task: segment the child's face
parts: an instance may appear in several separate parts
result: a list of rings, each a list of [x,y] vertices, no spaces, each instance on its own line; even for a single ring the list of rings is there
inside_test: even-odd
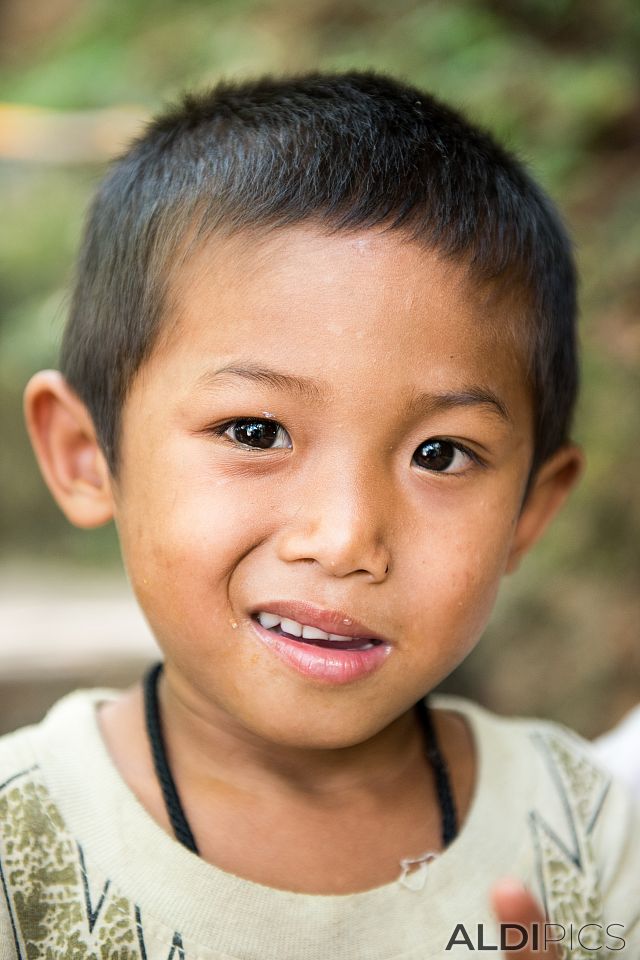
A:
[[[502,574],[514,564],[543,521],[520,508],[532,455],[532,407],[521,364],[509,345],[510,306],[468,284],[463,269],[393,233],[326,234],[298,226],[263,237],[249,236],[211,243],[184,269],[174,284],[169,324],[176,328],[138,373],[122,415],[122,470],[114,496],[116,520],[129,577],[174,676],[193,701],[265,739],[289,745],[340,747],[360,742],[387,726],[451,671],[474,646],[488,618]],[[277,602],[295,601],[341,612],[387,642],[368,652],[350,653],[278,638],[256,625],[256,616]],[[227,366],[268,369],[283,375],[281,383],[258,375],[215,372]],[[237,418],[268,423],[241,425],[219,437],[214,430]],[[284,377],[314,381],[305,391]]]

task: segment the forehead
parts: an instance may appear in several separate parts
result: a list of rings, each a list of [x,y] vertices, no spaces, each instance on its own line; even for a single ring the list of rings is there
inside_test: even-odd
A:
[[[524,389],[518,337],[514,335],[517,309],[500,286],[474,281],[465,265],[407,239],[402,233],[371,230],[329,232],[309,224],[264,232],[249,231],[207,241],[174,274],[166,304],[163,335],[151,360],[151,368],[159,366],[170,372],[175,386],[201,382],[210,370],[243,358],[282,368],[287,367],[300,376],[318,376],[339,389],[347,384],[352,394],[410,389],[423,379],[436,387],[456,387],[470,380],[497,391]]]

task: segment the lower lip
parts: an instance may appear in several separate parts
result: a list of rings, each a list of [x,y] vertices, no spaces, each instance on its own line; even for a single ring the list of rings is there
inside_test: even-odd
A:
[[[370,674],[381,667],[391,651],[391,647],[384,642],[365,650],[342,650],[338,648],[327,648],[297,641],[263,628],[258,621],[252,619],[252,625],[259,640],[278,657],[302,675],[331,684],[347,684]]]

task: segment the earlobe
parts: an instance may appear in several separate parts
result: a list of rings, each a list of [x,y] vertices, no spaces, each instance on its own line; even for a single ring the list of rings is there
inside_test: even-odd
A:
[[[113,501],[108,467],[97,440],[92,420],[85,406],[60,373],[54,370],[44,370],[34,375],[26,386],[24,397],[24,411],[27,428],[37,460],[44,478],[54,498],[70,522],[79,527],[90,528],[107,523],[114,516]]]
[[[565,445],[543,463],[537,472],[517,523],[505,572],[512,573],[517,569],[522,558],[540,538],[579,480],[584,468],[584,456],[580,448],[574,445]]]

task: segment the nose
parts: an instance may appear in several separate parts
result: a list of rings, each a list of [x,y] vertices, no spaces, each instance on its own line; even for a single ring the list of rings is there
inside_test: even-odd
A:
[[[335,466],[319,474],[317,468],[308,483],[302,484],[296,495],[297,504],[291,511],[279,538],[279,557],[287,562],[314,561],[330,575],[342,578],[354,573],[367,574],[375,583],[384,580],[390,568],[391,558],[388,545],[389,533],[386,525],[389,512],[390,494],[383,487],[353,468],[345,470]]]

